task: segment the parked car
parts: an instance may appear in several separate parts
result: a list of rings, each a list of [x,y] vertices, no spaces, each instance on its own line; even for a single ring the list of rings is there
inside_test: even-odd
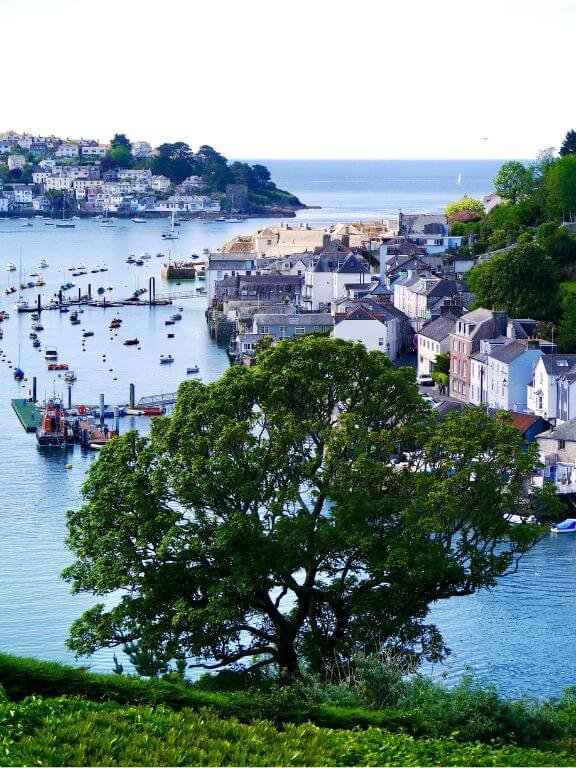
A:
[[[432,377],[428,374],[419,374],[417,377],[417,384],[421,386],[433,386],[435,382]]]
[[[421,395],[421,396],[425,403],[426,403],[433,407],[436,405],[436,401],[427,393],[425,393]]]

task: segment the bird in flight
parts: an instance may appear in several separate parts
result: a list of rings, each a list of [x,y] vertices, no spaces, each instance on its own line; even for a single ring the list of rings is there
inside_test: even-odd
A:
[[[483,136],[485,137],[481,137],[481,140],[486,141],[490,138],[487,136]]]

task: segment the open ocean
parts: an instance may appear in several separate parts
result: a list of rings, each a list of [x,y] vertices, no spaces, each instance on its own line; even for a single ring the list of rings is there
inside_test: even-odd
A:
[[[22,263],[22,279],[37,271],[46,279],[45,299],[69,279],[71,266],[86,265],[88,275],[72,280],[80,288],[114,285],[113,296],[126,297],[138,287],[147,287],[150,276],[157,277],[157,291],[186,290],[188,286],[162,285],[156,253],[170,246],[176,259],[218,247],[237,233],[249,233],[262,224],[277,221],[251,219],[240,224],[187,222],[180,227],[180,239],[170,244],[160,238],[165,222],[153,221],[140,225],[127,220],[108,230],[89,220],[77,221],[76,229],[56,229],[34,219],[34,227],[22,228],[18,220],[0,221],[0,306],[11,311],[0,346],[10,363],[0,361],[0,467],[2,483],[0,518],[0,651],[74,663],[74,657],[64,647],[69,626],[95,599],[85,596],[72,597],[58,575],[72,559],[64,544],[66,510],[79,505],[81,480],[95,455],[76,446],[68,452],[39,453],[33,435],[25,434],[10,406],[10,398],[27,395],[33,374],[38,377],[38,394],[64,390],[61,377],[47,372],[43,354],[33,349],[28,336],[30,320],[11,309],[17,294],[5,298],[3,288],[19,280],[19,273],[5,272],[5,262]],[[547,537],[523,560],[517,575],[502,580],[496,589],[470,597],[446,600],[432,608],[432,619],[437,622],[454,654],[439,672],[452,682],[465,670],[490,678],[505,692],[548,696],[575,682],[576,650],[573,641],[576,601],[569,584],[576,578],[576,536]],[[204,319],[206,300],[192,297],[175,301],[183,307],[183,320],[169,329],[176,337],[168,341],[164,322],[175,308],[123,308],[123,331],[117,338],[108,331],[109,320],[118,310],[85,309],[80,326],[71,326],[65,314],[46,312],[43,317],[42,343],[57,346],[61,357],[78,375],[72,400],[76,403],[96,403],[101,392],[110,404],[127,401],[129,382],[136,385],[137,397],[175,391],[190,364],[198,364],[203,381],[215,380],[229,366],[224,349],[210,341]],[[307,161],[259,160],[268,166],[277,185],[298,195],[303,202],[322,208],[300,212],[295,220],[316,223],[397,216],[398,212],[441,211],[445,204],[466,194],[480,198],[489,193],[501,161]],[[112,652],[105,651],[84,662],[97,671],[112,670]],[[149,251],[152,258],[139,268],[124,263],[129,254]],[[121,420],[121,431],[134,427],[146,431],[147,420],[132,417]],[[19,361],[28,379],[20,385],[13,381],[10,367]],[[122,338],[139,336],[141,349],[122,347]],[[176,360],[172,366],[159,366],[159,355],[170,352]],[[81,341],[84,329],[94,330],[94,337]],[[37,267],[42,257],[51,265],[43,271]],[[89,270],[105,265],[109,271],[95,274]],[[37,290],[29,290],[26,297],[32,302]]]

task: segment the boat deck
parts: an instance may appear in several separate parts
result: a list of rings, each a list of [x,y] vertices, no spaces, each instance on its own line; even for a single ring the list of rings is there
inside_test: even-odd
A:
[[[19,398],[17,399],[12,399],[11,404],[26,432],[35,432],[41,421],[41,412],[34,403],[24,398]]]

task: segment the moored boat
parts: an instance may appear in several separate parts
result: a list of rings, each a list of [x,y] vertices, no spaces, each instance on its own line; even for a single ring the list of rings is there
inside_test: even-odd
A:
[[[555,533],[576,533],[576,519],[569,518],[565,520],[552,526],[551,527],[551,531]]]
[[[161,354],[160,359],[160,364],[169,364],[174,362],[174,358],[170,355],[165,356]]]
[[[195,365],[196,366],[191,366],[187,368],[187,374],[194,374],[199,372],[199,366]]]
[[[137,338],[129,338],[131,339],[126,339],[123,343],[125,346],[136,345],[139,343],[139,339]]]
[[[37,428],[36,433],[36,437],[39,447],[63,447],[66,441],[66,437],[62,404],[60,398],[51,398],[46,403],[41,423]]]

